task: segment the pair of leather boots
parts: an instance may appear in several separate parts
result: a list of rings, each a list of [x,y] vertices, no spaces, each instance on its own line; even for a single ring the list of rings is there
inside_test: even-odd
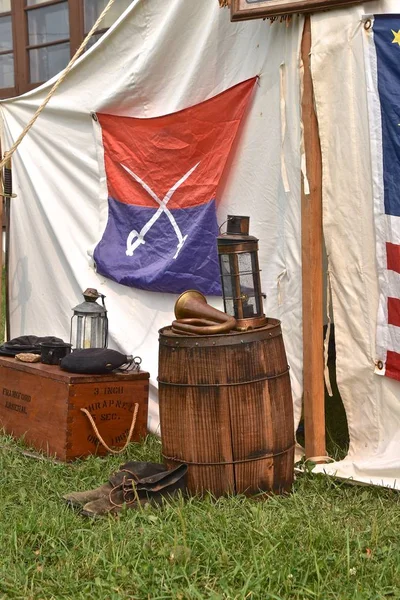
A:
[[[88,517],[94,517],[109,514],[117,514],[124,508],[138,508],[147,503],[158,505],[162,503],[164,498],[172,497],[179,492],[184,493],[185,489],[185,477],[187,470],[187,465],[183,464],[174,469],[168,471],[164,464],[131,461],[122,465],[116,473],[112,474],[108,482],[95,489],[82,492],[73,492],[62,497],[71,506],[81,508],[81,514]]]

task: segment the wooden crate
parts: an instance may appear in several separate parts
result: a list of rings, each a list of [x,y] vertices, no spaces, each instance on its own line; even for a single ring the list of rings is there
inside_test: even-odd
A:
[[[68,373],[55,366],[46,365],[41,363],[23,363],[8,357],[0,357],[0,427],[17,438],[23,437],[27,444],[61,460],[68,461],[93,454],[102,455],[108,453],[99,442],[87,417],[80,409],[84,408],[90,412],[103,439],[112,448],[122,447],[126,441],[132,421],[135,404],[139,404],[136,424],[132,440],[137,441],[146,435],[147,429],[149,374],[143,371],[104,375],[84,375]]]

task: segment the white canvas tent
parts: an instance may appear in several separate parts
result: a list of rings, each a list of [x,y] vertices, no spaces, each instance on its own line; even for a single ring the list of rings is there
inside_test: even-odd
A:
[[[158,429],[157,378],[158,329],[172,321],[175,296],[126,288],[95,274],[89,254],[101,235],[108,201],[102,194],[90,112],[95,111],[138,117],[150,117],[173,112],[202,101],[247,78],[260,74],[259,85],[232,159],[218,193],[219,222],[224,222],[227,213],[251,216],[251,233],[259,237],[263,290],[267,295],[266,314],[281,319],[291,372],[296,425],[301,416],[302,362],[300,188],[301,176],[300,53],[303,19],[295,16],[288,25],[260,20],[231,24],[227,10],[219,10],[217,0],[136,0],[108,33],[80,59],[13,157],[13,172],[17,199],[13,201],[10,265],[11,283],[11,334],[57,335],[68,339],[71,311],[85,287],[95,287],[105,295],[109,312],[111,346],[131,354],[139,354],[151,376],[150,429]],[[400,471],[400,384],[374,375],[374,335],[378,293],[375,261],[369,138],[361,21],[363,13],[394,12],[396,0],[378,0],[351,8],[312,16],[312,70],[322,150],[324,229],[336,332],[338,386],[346,409],[351,441],[347,459],[320,469],[360,481],[399,488]],[[10,147],[47,94],[50,83],[19,98],[1,102],[4,148]],[[209,302],[218,307],[221,300],[210,298]]]

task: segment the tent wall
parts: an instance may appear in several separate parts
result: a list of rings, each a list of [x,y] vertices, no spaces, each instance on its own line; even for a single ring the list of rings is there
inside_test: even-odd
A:
[[[344,477],[352,477],[356,480],[400,488],[400,386],[398,382],[374,374],[376,316],[378,305],[378,285],[376,269],[371,164],[363,39],[366,35],[361,18],[364,14],[395,13],[399,8],[398,0],[376,0],[345,10],[334,11],[327,16],[322,13],[312,18],[312,69],[320,134],[323,165],[323,207],[324,231],[332,290],[335,327],[337,381],[347,414],[350,437],[350,451],[346,460],[320,469]]]
[[[111,345],[130,354],[139,354],[151,376],[150,429],[157,429],[158,421],[156,385],[158,344],[158,329],[171,323],[176,296],[142,291],[121,286],[95,274],[88,254],[100,237],[106,198],[102,197],[90,115],[92,110],[139,117],[149,117],[176,111],[208,98],[245,79],[260,73],[259,84],[234,155],[218,194],[219,223],[225,221],[227,213],[249,214],[251,218],[251,233],[259,237],[263,291],[267,293],[266,313],[281,319],[290,364],[297,423],[301,413],[302,368],[300,229],[300,144],[298,55],[303,21],[295,17],[289,28],[262,21],[230,24],[228,11],[219,9],[217,0],[137,0],[106,35],[76,65],[22,144],[14,160],[14,181],[18,199],[13,202],[11,252],[11,334],[52,334],[68,338],[71,308],[79,302],[81,291],[90,285],[105,294],[109,312]],[[50,82],[27,95],[1,103],[4,120],[4,148],[9,147],[48,92]],[[285,193],[282,178],[283,163],[287,172],[288,182]],[[209,299],[216,306],[221,306],[221,300]]]

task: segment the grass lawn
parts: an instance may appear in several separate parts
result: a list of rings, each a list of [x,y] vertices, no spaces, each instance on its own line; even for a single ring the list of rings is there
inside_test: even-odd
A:
[[[105,481],[112,470],[127,459],[160,460],[160,441],[151,435],[143,444],[132,444],[122,457],[92,458],[67,465],[27,458],[17,450],[21,445],[4,435],[0,440],[0,598],[42,600],[193,599],[364,599],[400,598],[400,496],[394,491],[346,485],[320,476],[305,475],[298,478],[292,495],[262,501],[233,497],[216,500],[212,498],[168,501],[162,509],[146,508],[141,511],[128,510],[120,516],[89,520],[64,505],[59,496],[66,492],[93,488]]]
[[[126,460],[160,461],[160,441],[152,435],[142,444],[132,444],[121,457],[91,458],[71,464],[62,464],[29,458],[20,453],[23,444],[3,435],[0,440],[0,599],[31,600],[104,600],[145,599],[158,600],[287,599],[356,600],[400,599],[400,496],[396,492],[374,488],[350,486],[321,476],[303,475],[297,479],[292,494],[286,497],[273,497],[266,501],[257,501],[241,497],[232,497],[215,500],[211,498],[170,501],[159,509],[149,507],[140,511],[128,510],[117,517],[88,520],[66,506],[60,496],[68,492],[93,488],[106,481],[110,473]],[[327,400],[328,422],[334,424],[327,432],[331,455],[344,456],[347,438],[343,408],[337,396]]]

